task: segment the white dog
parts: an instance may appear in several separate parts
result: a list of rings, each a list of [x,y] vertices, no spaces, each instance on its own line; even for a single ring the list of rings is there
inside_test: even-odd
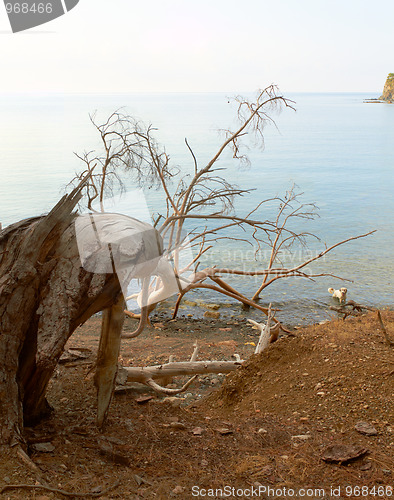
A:
[[[346,303],[346,299],[347,289],[343,287],[338,290],[336,290],[332,288],[328,288],[328,292],[333,295],[332,296],[332,297],[338,299],[340,303]]]

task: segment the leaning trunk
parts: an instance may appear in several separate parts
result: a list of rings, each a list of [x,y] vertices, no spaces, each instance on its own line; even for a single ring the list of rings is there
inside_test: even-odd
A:
[[[45,397],[48,383],[66,343],[73,331],[93,314],[112,306],[122,292],[116,274],[92,274],[81,268],[73,223],[75,216],[74,209],[80,198],[80,189],[76,189],[70,195],[63,198],[47,216],[25,220],[7,228],[0,233],[0,445],[20,439],[24,421],[31,422],[40,418],[50,409]]]

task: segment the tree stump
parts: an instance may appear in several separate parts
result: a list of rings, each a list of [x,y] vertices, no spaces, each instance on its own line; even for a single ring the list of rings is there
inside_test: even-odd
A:
[[[81,197],[81,186],[68,195],[64,196],[48,215],[24,220],[8,227],[0,232],[0,444],[7,444],[22,439],[23,423],[33,423],[41,419],[50,409],[45,397],[47,386],[68,339],[76,329],[95,313],[110,308],[104,317],[103,328],[110,336],[104,343],[100,342],[100,350],[97,383],[106,377],[100,362],[107,360],[105,349],[109,349],[111,362],[116,364],[120,341],[115,338],[120,336],[124,315],[119,311],[123,300],[120,282],[116,273],[97,274],[86,270],[81,266],[74,221],[77,215],[74,209]],[[108,406],[111,399],[113,384],[107,380],[104,398]],[[137,252],[141,256],[144,241],[141,236],[141,244]],[[107,409],[101,405],[101,423]],[[112,365],[109,369],[112,378],[117,374]],[[157,255],[162,254],[160,244],[156,251]]]

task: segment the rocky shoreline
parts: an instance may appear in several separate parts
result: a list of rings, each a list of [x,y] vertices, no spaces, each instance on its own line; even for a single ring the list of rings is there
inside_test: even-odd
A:
[[[392,104],[394,100],[394,73],[389,73],[386,80],[383,91],[382,95],[378,98],[366,99],[362,102],[367,103],[387,103]]]
[[[366,99],[362,102],[367,103],[387,103],[385,102],[391,103],[391,101],[386,101],[379,98],[372,98],[370,99]]]

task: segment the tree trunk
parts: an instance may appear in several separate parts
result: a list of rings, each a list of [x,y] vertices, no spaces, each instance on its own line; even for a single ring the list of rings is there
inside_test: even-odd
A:
[[[79,187],[69,195],[62,198],[47,216],[28,219],[8,227],[0,233],[0,445],[21,439],[23,422],[32,422],[41,418],[49,409],[45,396],[47,385],[67,341],[75,329],[92,315],[111,306],[119,300],[121,288],[116,274],[95,274],[85,271],[81,266],[75,235],[74,220],[76,215],[74,209],[81,196]]]
[[[120,296],[118,300],[112,307],[105,310],[102,317],[102,328],[97,360],[97,368],[95,378],[95,383],[97,387],[98,395],[97,422],[100,428],[103,424],[113,395],[118,367],[118,361],[121,338],[121,333],[125,317],[124,311],[125,305],[124,297]]]

